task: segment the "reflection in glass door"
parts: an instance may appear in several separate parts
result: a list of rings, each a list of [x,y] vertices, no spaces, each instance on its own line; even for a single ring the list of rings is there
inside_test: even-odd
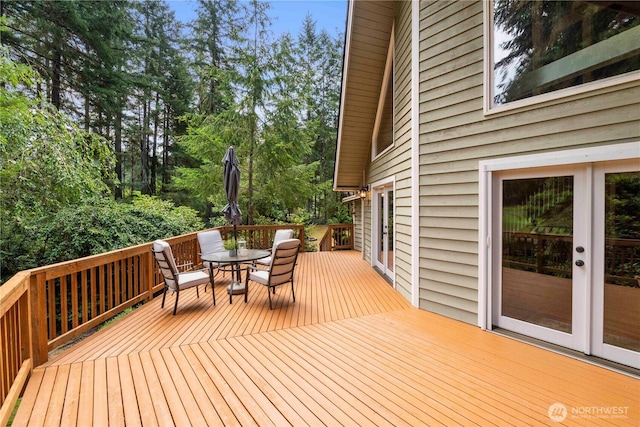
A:
[[[566,333],[572,333],[572,258],[573,236],[573,176],[560,176],[555,177],[507,180],[503,181],[502,280],[502,315]]]
[[[604,203],[596,204],[595,215],[596,230],[594,240],[596,247],[595,260],[599,260],[595,265],[593,297],[594,307],[593,354],[609,359],[640,368],[640,171],[633,171],[638,166],[621,164],[616,167],[611,166],[598,168],[594,176],[595,192]]]
[[[393,230],[394,218],[394,195],[393,186],[387,186],[374,189],[375,199],[374,211],[375,231],[373,237],[374,257],[374,265],[385,275],[393,280],[394,262],[394,234]]]

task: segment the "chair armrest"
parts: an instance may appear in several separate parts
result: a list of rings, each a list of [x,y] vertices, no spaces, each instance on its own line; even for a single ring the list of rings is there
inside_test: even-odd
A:
[[[246,264],[247,266],[247,273],[249,273],[251,271],[259,271],[264,269],[262,269],[257,267],[257,266],[250,264]]]
[[[180,270],[184,268],[186,270],[187,267],[193,267],[193,262],[189,262],[181,264],[175,266]]]

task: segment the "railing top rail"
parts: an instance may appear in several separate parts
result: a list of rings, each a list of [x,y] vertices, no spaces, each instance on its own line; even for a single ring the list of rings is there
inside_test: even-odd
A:
[[[147,253],[152,242],[142,243],[142,244],[76,259],[39,267],[29,270],[24,273],[36,275],[45,274],[46,279],[48,280],[81,270],[84,270],[102,265],[106,263],[117,261],[124,258]],[[245,225],[238,226],[238,230],[267,229],[290,228],[304,228],[304,225],[285,224],[281,225],[253,225],[249,226]],[[182,235],[163,239],[171,244],[175,244],[190,241],[196,238],[199,231]],[[225,229],[232,226],[222,226],[211,229]]]
[[[29,285],[30,271],[21,271],[9,279],[4,285],[0,286],[0,318],[15,304],[15,302],[28,291]]]

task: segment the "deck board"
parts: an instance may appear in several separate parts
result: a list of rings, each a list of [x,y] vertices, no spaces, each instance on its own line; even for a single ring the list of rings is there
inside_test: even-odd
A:
[[[640,380],[414,308],[367,265],[357,252],[301,254],[295,280],[296,303],[292,302],[290,287],[279,287],[274,299],[275,310],[269,310],[266,288],[252,284],[248,303],[236,295],[231,305],[224,291],[230,277],[216,276],[217,306],[213,307],[211,289],[182,293],[176,317],[172,315],[174,297],[169,295],[163,309],[159,297],[51,359],[48,363],[35,369],[28,383],[14,425],[87,425],[120,425],[163,426],[204,425],[217,426],[356,425],[405,426],[428,425],[553,425],[547,411],[553,403],[562,403],[568,408],[627,408],[624,418],[591,418],[569,415],[564,425],[639,425],[640,416]]]

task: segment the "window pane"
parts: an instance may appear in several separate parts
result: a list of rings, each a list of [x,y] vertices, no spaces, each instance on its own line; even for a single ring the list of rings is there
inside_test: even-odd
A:
[[[391,74],[389,84],[387,85],[380,125],[378,132],[376,143],[376,155],[380,153],[393,144],[393,139],[393,70],[391,70]]]
[[[494,35],[493,39],[494,71],[494,104],[502,104],[634,71],[640,70],[640,1],[599,2],[575,1],[550,1],[494,0]]]

